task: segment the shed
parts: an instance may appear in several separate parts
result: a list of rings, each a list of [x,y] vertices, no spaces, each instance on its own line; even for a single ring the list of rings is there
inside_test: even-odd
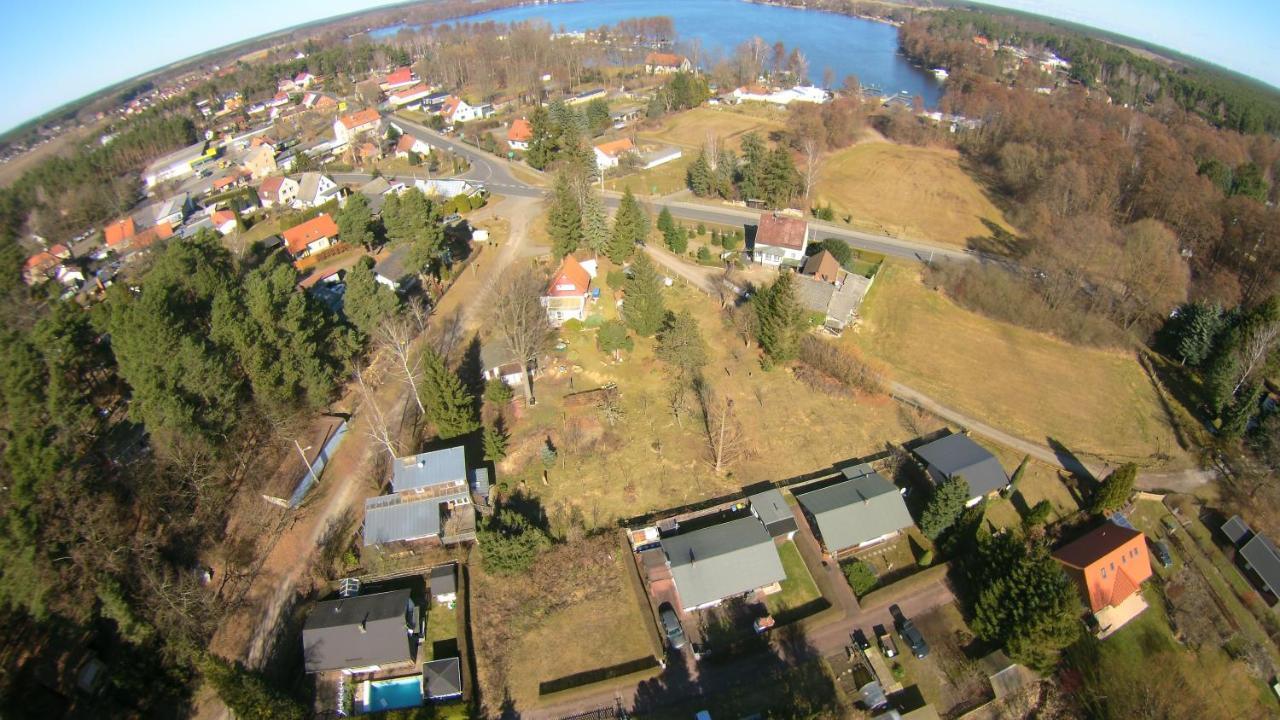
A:
[[[797,529],[796,518],[779,489],[770,489],[749,496],[751,511],[764,525],[771,537],[791,537]]]
[[[457,566],[454,562],[448,564],[434,567],[430,574],[430,592],[435,601],[441,603],[447,603],[455,601],[457,596]]]
[[[1232,544],[1238,547],[1249,540],[1253,536],[1253,532],[1249,525],[1239,515],[1235,515],[1222,525],[1222,531]]]
[[[1255,533],[1239,550],[1239,554],[1245,563],[1253,572],[1273,597],[1280,597],[1280,554],[1273,542],[1263,535]]]
[[[432,700],[445,700],[460,697],[462,693],[461,666],[460,659],[455,657],[430,661],[423,664],[423,675],[426,688],[426,696]]]
[[[392,492],[426,489],[437,485],[466,484],[466,474],[465,448],[460,445],[455,447],[422,453],[412,456],[397,458],[393,463]]]

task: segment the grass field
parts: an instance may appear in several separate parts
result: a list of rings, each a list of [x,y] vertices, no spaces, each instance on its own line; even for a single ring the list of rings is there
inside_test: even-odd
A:
[[[436,659],[434,651],[434,643],[456,643],[458,636],[458,610],[447,605],[438,603],[433,600],[430,605],[427,617],[427,623],[423,651],[429,659]],[[446,654],[441,657],[449,657],[457,655]]]
[[[960,167],[958,153],[949,150],[906,146],[883,142],[859,144],[832,154],[825,159],[816,188],[814,205],[830,203],[839,221],[849,215],[853,226],[875,232],[936,243],[965,246],[969,237],[992,235],[982,220],[994,222],[1007,230],[1011,229],[998,208],[988,199],[979,183]]]
[[[886,397],[836,397],[812,391],[786,369],[760,370],[756,351],[724,325],[714,300],[678,285],[664,292],[668,309],[688,309],[695,315],[711,349],[706,378],[715,391],[732,397],[751,452],[720,477],[708,465],[704,429],[692,391],[686,398],[687,408],[678,418],[669,410],[672,385],[667,366],[654,356],[654,339],[637,337],[634,349],[618,364],[597,349],[592,322],[580,330],[565,328],[561,333],[568,346],[534,385],[540,402],[513,423],[508,458],[498,467],[499,484],[511,490],[521,487],[540,499],[554,523],[576,507],[593,528],[616,520],[737,492],[748,484],[789,478],[883,450],[886,442],[902,442],[916,435],[905,427],[896,402]],[[618,384],[620,413],[611,426],[595,406],[567,409],[562,399],[566,393],[595,388],[610,383]],[[617,316],[611,289],[606,286],[590,311],[605,319]],[[559,451],[545,481],[539,455],[549,439]],[[608,275],[609,265],[602,259],[597,283]],[[824,429],[821,442],[813,434],[818,426]]]
[[[920,283],[916,269],[887,262],[861,308],[862,322],[842,339],[891,367],[894,379],[929,395],[950,407],[1033,442],[1060,443],[1073,453],[1121,461],[1132,460],[1144,466],[1184,467],[1191,463],[1175,442],[1174,434],[1153,387],[1132,355],[1077,347],[1051,337],[991,319],[963,309]]]
[[[1054,509],[1049,518],[1050,523],[1073,514],[1079,507],[1079,503],[1059,476],[1060,470],[1045,463],[1032,459],[1028,464],[1015,493],[1008,498],[1000,497],[987,502],[986,519],[997,527],[1013,528],[1020,527],[1025,513],[1042,501],[1048,500]],[[1022,460],[1022,455],[977,436],[975,441],[989,449],[998,459],[1011,477]]]
[[[766,605],[771,615],[778,616],[797,609],[821,597],[820,593],[801,556],[794,542],[788,541],[778,546],[778,550],[787,578],[781,585],[783,591],[766,597]]]

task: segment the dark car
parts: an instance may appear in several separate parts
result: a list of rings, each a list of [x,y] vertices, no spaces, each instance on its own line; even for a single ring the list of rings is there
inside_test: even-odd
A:
[[[671,647],[676,650],[681,650],[687,643],[686,637],[680,625],[677,614],[669,603],[663,603],[658,610],[664,630]]]
[[[870,648],[870,643],[862,629],[855,629],[851,635],[851,639],[855,646],[862,650],[866,650]]]
[[[899,606],[895,604],[890,606],[889,610],[893,617],[895,626],[899,634],[907,644],[913,655],[917,658],[925,658],[929,653],[929,647],[922,634],[914,625],[912,621],[903,614]]]
[[[1168,568],[1172,566],[1172,558],[1168,547],[1166,543],[1162,541],[1157,541],[1152,544],[1152,552],[1156,558],[1161,567]]]

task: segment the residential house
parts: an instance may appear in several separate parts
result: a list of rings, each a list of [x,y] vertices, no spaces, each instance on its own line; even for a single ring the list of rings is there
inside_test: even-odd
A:
[[[407,261],[411,248],[408,244],[404,244],[396,247],[385,253],[378,259],[373,268],[376,281],[397,292],[401,292],[411,288],[419,282],[419,277],[417,273],[411,272],[407,269]]]
[[[629,152],[635,152],[636,148],[634,143],[629,137],[598,144],[593,147],[597,168],[601,171],[617,167],[622,156]]]
[[[144,183],[148,189],[152,188],[161,183],[184,178],[193,175],[193,165],[207,156],[207,152],[211,150],[216,154],[216,150],[208,149],[205,140],[195,144],[167,154],[150,163],[145,169],[142,175]]]
[[[458,446],[397,459],[393,463],[392,494],[367,499],[365,509],[364,546],[370,546],[396,542],[434,541],[446,544],[475,539],[474,510],[471,504],[470,485],[463,446]]]
[[[224,235],[230,234],[236,229],[237,223],[235,214],[232,210],[226,209],[214,210],[211,216],[211,221],[214,228],[219,234]]]
[[[751,250],[752,256],[755,261],[762,264],[777,267],[783,265],[798,265],[804,261],[809,236],[807,222],[802,218],[789,216],[776,212],[762,214],[758,224]]]
[[[332,246],[339,236],[339,229],[331,216],[327,214],[321,214],[314,218],[282,232],[286,247],[291,256],[298,260],[324,250]]]
[[[852,319],[873,282],[873,278],[846,272],[828,251],[823,251],[808,258],[796,279],[797,296],[802,305],[811,312],[823,314],[825,327],[835,333],[841,332]]]
[[[395,107],[402,107],[422,100],[430,95],[432,91],[430,87],[420,83],[413,86],[392,91],[388,96],[388,102]]]
[[[776,591],[786,576],[773,539],[758,518],[749,516],[661,539],[660,543],[673,579],[681,608],[690,611],[714,606],[726,599],[742,596],[762,590],[766,592]]]
[[[761,522],[771,537],[792,538],[798,526],[793,512],[780,491],[776,489],[769,489],[748,496],[751,511]]]
[[[463,695],[461,676],[461,663],[458,657],[433,660],[423,664],[423,681],[425,688],[425,696],[431,701],[441,701],[459,698]]]
[[[575,105],[589,102],[596,99],[604,99],[607,94],[605,88],[594,88],[579,92],[566,99],[567,105]]]
[[[670,74],[678,72],[687,72],[691,70],[691,64],[688,58],[672,53],[651,52],[646,55],[645,62],[645,71],[649,74]]]
[[[522,386],[524,379],[524,374],[521,361],[509,352],[504,343],[492,341],[481,345],[480,357],[483,377],[487,380],[500,380],[510,387]],[[531,375],[534,367],[530,367]]]
[[[371,162],[375,162],[382,158],[382,151],[380,146],[372,142],[364,142],[357,147],[356,152],[357,159],[362,163]]]
[[[189,214],[193,207],[189,194],[184,192],[167,198],[155,207],[154,225],[169,225],[171,229],[181,224]]]
[[[128,240],[136,234],[136,228],[135,223],[132,217],[127,217],[110,224],[104,228],[104,238],[106,246],[113,249],[123,245]]]
[[[456,96],[449,96],[442,105],[440,113],[449,124],[461,123],[485,117],[487,105],[473,106]]]
[[[1100,638],[1109,635],[1148,608],[1141,592],[1141,584],[1152,575],[1145,536],[1137,530],[1111,522],[1105,523],[1055,551],[1052,556],[1060,562],[1078,586],[1098,624]]]
[[[1229,519],[1222,527],[1222,531],[1236,548],[1236,556],[1248,572],[1246,573],[1262,590],[1268,604],[1275,607],[1280,597],[1280,551],[1272,541],[1264,535],[1254,532],[1251,528],[1240,516],[1236,515]]]
[[[173,236],[173,229],[171,225],[161,223],[146,229],[129,238],[128,243],[129,249],[136,251],[145,250],[158,241],[167,239]]]
[[[457,597],[457,575],[458,567],[456,563],[450,563],[432,568],[429,578],[430,593],[435,602],[445,604],[455,602]]]
[[[826,553],[834,557],[868,548],[896,538],[904,530],[914,524],[899,489],[867,464],[842,469],[844,480],[813,490],[797,492],[796,497],[809,524]]]
[[[294,206],[300,208],[317,207],[331,200],[341,198],[341,188],[331,179],[322,173],[314,172],[306,172],[301,175],[298,181],[298,190]]]
[[[237,172],[218,178],[213,181],[211,189],[215,192],[219,192],[227,190],[238,185],[244,180],[244,176],[238,172]]]
[[[407,88],[418,84],[420,80],[410,67],[401,67],[388,74],[380,85],[380,87],[384,92],[388,92],[403,88]]]
[[[258,197],[263,208],[280,207],[290,207],[297,201],[300,188],[298,182],[290,178],[282,176],[273,176],[265,179],[258,188]]]
[[[381,127],[381,116],[376,109],[368,108],[356,112],[340,116],[334,122],[333,126],[336,144],[340,146],[350,143],[352,139],[364,133],[375,132]]]
[[[314,75],[306,71],[303,71],[293,78],[293,83],[295,87],[305,89],[309,88],[316,79]]]
[[[408,160],[411,153],[418,155],[421,158],[427,157],[431,151],[430,145],[423,140],[407,133],[402,133],[397,141],[395,149],[395,157],[401,159]]]
[[[307,673],[337,671],[349,675],[410,668],[415,666],[422,630],[418,608],[412,599],[410,590],[404,589],[368,595],[340,598],[315,604],[303,627],[304,662]]]
[[[661,148],[639,153],[639,159],[642,168],[647,170],[682,158],[682,150],[674,146],[667,146]]]
[[[571,255],[566,255],[550,283],[541,302],[547,309],[548,318],[553,325],[558,326],[571,319],[585,321],[587,304],[590,293],[590,275],[578,260]]]
[[[925,463],[927,473],[934,484],[939,485],[957,476],[963,477],[969,488],[968,506],[975,505],[985,497],[998,493],[1009,485],[1009,477],[994,455],[964,434],[956,433],[916,448],[913,452]]]
[[[249,173],[252,180],[260,180],[278,171],[275,147],[267,141],[259,144],[248,152],[242,162],[242,167]]]
[[[392,194],[399,194],[405,190],[405,185],[399,181],[391,182],[384,176],[377,176],[356,190],[367,198],[370,209],[373,214],[380,214],[387,197]]]
[[[25,261],[23,269],[23,279],[26,284],[33,285],[44,282],[52,278],[59,277],[62,262],[72,256],[69,250],[64,244],[56,244],[48,249],[38,252],[31,256]]]
[[[843,282],[846,273],[836,258],[828,251],[824,249],[820,252],[809,257],[804,264],[801,273],[818,281],[835,285]]]
[[[526,151],[533,136],[531,124],[524,118],[518,118],[512,121],[507,134],[507,142],[509,147],[514,150]]]

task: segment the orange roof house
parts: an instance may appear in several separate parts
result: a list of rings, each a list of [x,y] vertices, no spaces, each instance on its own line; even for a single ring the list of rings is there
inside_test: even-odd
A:
[[[519,118],[512,121],[507,136],[508,143],[528,143],[532,138],[532,128],[530,123],[524,118]]]
[[[167,239],[173,236],[173,232],[172,227],[165,222],[144,230],[129,240],[129,246],[135,250],[141,250],[148,247],[157,241]]]
[[[376,109],[371,108],[367,108],[356,112],[342,116],[340,120],[344,127],[350,130],[378,121],[381,118]]]
[[[410,67],[400,67],[387,75],[382,84],[383,88],[395,88],[415,84],[419,80]]]
[[[587,298],[590,288],[591,276],[581,263],[571,255],[566,255],[551,280],[542,301],[547,310],[548,318],[553,325],[559,325],[570,319],[584,321]]]
[[[332,217],[327,214],[321,214],[315,218],[287,230],[282,233],[287,248],[290,254],[296,257],[304,257],[308,254],[327,248],[339,234],[339,229]]]
[[[127,217],[105,227],[104,232],[105,242],[108,247],[115,247],[136,234],[136,229],[132,217]]]
[[[1062,564],[1080,589],[1090,609],[1098,620],[1102,636],[1109,634],[1140,613],[1147,607],[1140,591],[1141,583],[1151,577],[1152,573],[1145,537],[1140,531],[1108,522],[1055,551],[1052,556]]]
[[[684,57],[673,53],[651,52],[646,55],[645,61],[646,71],[650,73],[669,73],[689,69],[688,60]]]
[[[820,281],[831,284],[835,284],[841,281],[843,276],[842,267],[833,255],[825,249],[814,255],[810,256],[803,267],[802,274],[811,276]]]

